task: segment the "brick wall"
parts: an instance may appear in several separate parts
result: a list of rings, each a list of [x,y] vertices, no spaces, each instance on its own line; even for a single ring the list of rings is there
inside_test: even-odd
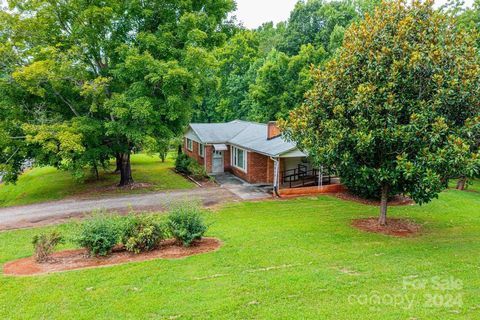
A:
[[[205,148],[205,158],[206,164],[207,162],[206,169],[207,173],[211,173],[212,172],[212,168],[213,150],[213,146],[209,145],[206,145]]]
[[[247,157],[247,174],[243,171],[232,166],[231,171],[232,173],[250,183],[260,184],[263,183],[269,184],[273,184],[274,176],[274,162],[267,156],[257,153],[249,151]],[[280,161],[280,173],[283,169],[283,158]]]
[[[230,172],[248,182],[258,184],[265,183],[272,184],[274,177],[274,162],[267,156],[250,151],[247,152],[247,173],[240,169],[236,168],[231,165],[231,147],[227,146],[228,150],[224,151],[224,168],[226,172]],[[183,149],[185,154],[194,159],[203,166],[206,161],[206,167],[207,173],[211,173],[212,171],[213,146],[209,145],[205,145],[205,153],[203,158],[198,153],[199,147],[199,143],[193,141],[193,150],[191,151],[187,150],[186,145],[186,137],[184,140]],[[284,163],[283,158],[280,161],[280,172],[283,172]]]
[[[269,161],[271,161],[269,157],[253,152],[248,152],[248,157],[247,161],[248,165],[248,181],[251,183],[268,183],[269,176],[268,171],[269,167]]]
[[[323,187],[318,186],[306,187],[288,189],[288,188],[279,190],[280,195],[283,197],[306,196],[306,195],[329,194],[342,193],[347,190],[345,186],[341,184],[330,184],[332,185],[321,186]]]
[[[184,153],[186,154],[190,157],[196,160],[199,164],[203,166],[205,162],[203,162],[207,159],[203,158],[206,156],[208,147],[207,145],[205,149],[205,153],[204,157],[201,157],[199,154],[199,143],[194,141],[193,142],[193,150],[191,151],[187,149],[186,138],[184,138],[183,149]]]
[[[231,160],[231,148],[228,144],[227,148],[229,148],[225,151],[224,152],[224,168],[226,172],[230,172],[232,171]]]

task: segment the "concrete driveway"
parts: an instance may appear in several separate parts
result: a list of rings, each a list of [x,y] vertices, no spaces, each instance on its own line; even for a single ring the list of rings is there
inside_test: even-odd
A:
[[[134,195],[129,195],[97,199],[78,200],[74,199],[43,203],[24,206],[20,206],[4,208],[0,208],[0,230],[6,230],[38,226],[52,224],[61,222],[73,217],[80,217],[93,211],[98,210],[125,212],[132,210],[141,211],[160,211],[166,209],[173,203],[181,201],[198,201],[207,207],[227,202],[240,200],[234,193],[230,192],[228,188],[215,187],[167,192],[162,192]]]
[[[214,176],[216,181],[222,188],[226,189],[238,197],[243,200],[255,200],[271,198],[271,187],[265,186],[257,186],[250,184],[243,180],[229,173],[224,173],[220,174],[217,174]]]

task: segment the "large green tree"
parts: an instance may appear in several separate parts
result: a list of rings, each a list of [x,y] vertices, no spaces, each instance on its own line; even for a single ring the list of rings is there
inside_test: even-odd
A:
[[[449,5],[446,9],[458,18],[458,27],[468,32],[472,32],[475,34],[478,48],[480,45],[480,37],[478,31],[480,28],[480,0],[475,0],[472,7],[465,7],[461,1],[453,3],[453,7]],[[451,177],[458,178],[457,183],[457,189],[464,190],[467,186],[468,180],[471,178],[480,178],[480,169],[471,162],[467,162],[456,168],[452,168],[452,172]],[[477,127],[473,132],[469,132],[469,138],[474,142],[469,145],[472,152],[477,152],[480,148],[480,127]]]
[[[208,119],[209,123],[212,120],[232,120],[236,118],[248,119],[250,110],[244,102],[248,93],[249,85],[254,81],[256,74],[256,61],[260,58],[259,51],[259,39],[257,31],[243,30],[236,34],[222,47],[215,51],[215,55],[218,60],[218,76],[220,80],[220,85],[218,90],[214,92],[213,105],[210,109],[213,109],[214,116]]]
[[[471,152],[471,135],[480,124],[480,62],[474,36],[458,29],[453,18],[433,8],[433,1],[407,3],[403,1],[390,1],[382,4],[372,16],[368,15],[364,19],[347,30],[343,44],[337,56],[314,74],[314,88],[308,93],[306,103],[293,112],[286,126],[291,138],[299,143],[317,163],[336,167],[342,180],[352,191],[377,194],[381,201],[379,224],[387,224],[387,202],[389,195],[401,193],[409,195],[419,204],[430,201],[443,189],[451,168],[458,167],[466,163],[478,165],[479,155]]]
[[[355,1],[345,0],[338,1],[304,0],[298,2],[288,21],[277,24],[267,23],[255,30],[239,30],[224,46],[215,51],[218,68],[216,73],[212,73],[211,79],[218,78],[218,86],[212,89],[202,102],[194,120],[209,122],[231,120],[236,118],[259,121],[275,120],[286,116],[290,110],[302,103],[304,94],[310,87],[311,79],[309,70],[312,65],[320,65],[335,53],[336,49],[342,44],[345,28],[365,13],[372,10],[379,0],[359,0]]]
[[[310,0],[306,1],[299,1],[292,12],[288,21],[285,25],[280,25],[281,31],[281,38],[261,62],[261,66],[257,68],[254,82],[250,84],[247,98],[243,104],[249,107],[249,118],[258,121],[268,121],[286,118],[291,110],[304,102],[304,93],[311,88],[312,80],[310,70],[311,66],[320,66],[331,57],[342,44],[345,30],[350,24],[363,16],[365,12],[369,12],[378,4],[378,0],[352,1],[333,1]]]
[[[231,32],[232,26],[226,21],[228,13],[234,9],[233,0],[164,0],[160,1],[124,0],[89,1],[77,0],[10,0],[10,10],[1,13],[8,18],[2,29],[5,41],[0,45],[0,51],[6,51],[14,56],[2,68],[1,91],[6,94],[0,97],[2,109],[17,113],[15,127],[25,139],[24,144],[27,148],[29,156],[34,157],[37,162],[71,170],[81,175],[85,166],[97,167],[115,156],[121,173],[120,185],[127,185],[133,182],[130,165],[130,155],[133,150],[142,148],[152,140],[169,139],[181,131],[192,115],[192,108],[199,105],[209,88],[215,87],[215,81],[209,81],[208,72],[216,66],[211,52],[216,47],[222,45]],[[5,166],[6,170],[19,170],[11,166]],[[14,149],[13,143],[6,141],[9,148]]]
[[[264,60],[260,68],[257,70],[255,82],[250,85],[248,95],[248,100],[250,103],[250,112],[249,117],[257,121],[263,122],[286,118],[291,110],[303,102],[305,91],[311,87],[312,81],[310,74],[310,69],[312,65],[319,65],[328,57],[327,52],[321,47],[317,50],[312,44],[302,46],[298,55],[290,57],[284,53],[273,49]]]
[[[283,40],[278,47],[279,50],[291,56],[296,55],[300,52],[302,46],[306,44],[311,44],[317,47],[322,47],[326,49],[330,48],[331,36],[335,29],[338,31],[349,26],[353,20],[363,13],[366,3],[379,2],[377,1],[362,2],[358,1],[344,1],[305,0],[307,1],[298,1],[288,20],[284,35]]]
[[[20,108],[16,107],[14,101],[23,97],[9,82],[9,74],[14,70],[15,66],[21,64],[21,59],[16,53],[13,45],[9,39],[11,31],[10,27],[16,20],[6,13],[0,11],[0,176],[1,180],[8,182],[15,181],[27,155],[25,145],[23,132],[20,127],[20,125],[24,119],[23,114]]]

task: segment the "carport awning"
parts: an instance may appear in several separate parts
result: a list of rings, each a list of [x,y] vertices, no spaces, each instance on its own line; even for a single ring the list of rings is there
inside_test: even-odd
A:
[[[214,144],[213,147],[214,145],[214,150],[217,151],[224,151],[228,150],[227,146],[224,144]]]

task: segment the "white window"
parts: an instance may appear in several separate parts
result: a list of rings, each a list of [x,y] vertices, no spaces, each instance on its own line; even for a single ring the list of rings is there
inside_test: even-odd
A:
[[[203,158],[204,157],[205,149],[205,145],[203,144],[199,144],[199,148],[198,152],[199,156]]]
[[[193,142],[192,140],[187,138],[186,141],[186,146],[187,150],[192,151],[193,151]]]
[[[243,149],[242,149],[232,146],[231,162],[233,166],[242,170],[246,172],[247,170],[247,151]]]

